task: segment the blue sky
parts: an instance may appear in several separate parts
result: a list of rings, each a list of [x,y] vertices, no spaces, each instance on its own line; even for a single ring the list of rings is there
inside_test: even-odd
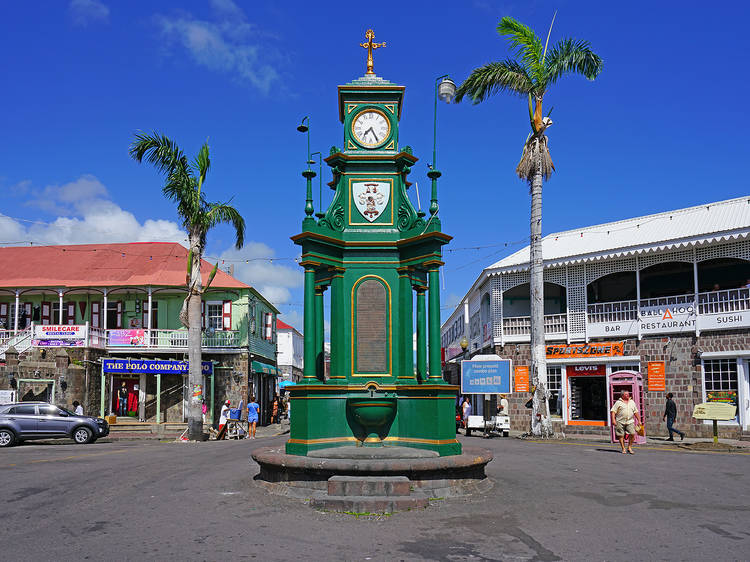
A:
[[[209,198],[232,201],[247,219],[247,246],[232,252],[231,231],[222,227],[209,234],[209,255],[236,260],[236,276],[262,290],[282,311],[284,320],[302,328],[301,274],[294,260],[299,251],[288,238],[300,231],[304,205],[305,138],[295,130],[302,116],[310,114],[312,149],[326,152],[344,136],[337,115],[336,86],[363,75],[365,68],[364,31],[371,26],[387,47],[376,52],[375,73],[407,87],[399,137],[420,159],[409,179],[419,182],[424,207],[428,185],[426,164],[431,158],[434,79],[447,72],[459,83],[474,67],[508,56],[506,43],[494,30],[501,16],[511,15],[545,34],[553,13],[558,11],[552,41],[568,35],[587,39],[604,61],[604,71],[594,83],[579,77],[563,78],[545,97],[546,108],[554,107],[549,146],[558,172],[545,186],[543,231],[547,233],[748,194],[746,132],[750,86],[746,29],[750,9],[746,3],[650,2],[490,1],[381,3],[236,2],[217,0],[207,2],[74,0],[6,3],[0,39],[4,83],[0,121],[0,242],[70,243],[183,239],[173,206],[160,195],[161,179],[153,169],[130,160],[127,150],[135,131],[156,129],[177,140],[190,156],[209,138],[213,165],[206,188]],[[513,173],[529,128],[525,100],[501,95],[481,104],[439,105],[438,134],[439,193],[443,230],[455,237],[445,256],[444,318],[485,266],[520,248],[528,238],[529,194]]]

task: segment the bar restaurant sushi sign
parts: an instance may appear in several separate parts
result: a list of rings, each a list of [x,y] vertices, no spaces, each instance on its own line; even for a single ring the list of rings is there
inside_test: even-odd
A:
[[[84,346],[86,338],[86,325],[34,325],[32,340],[32,345],[40,347],[80,347]]]

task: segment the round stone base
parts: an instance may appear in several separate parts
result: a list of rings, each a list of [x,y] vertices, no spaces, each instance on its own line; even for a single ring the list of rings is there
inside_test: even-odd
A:
[[[464,446],[462,455],[437,456],[432,452],[406,447],[382,447],[378,448],[342,447],[315,451],[315,456],[286,455],[283,446],[258,448],[253,452],[252,457],[260,466],[260,471],[254,479],[264,484],[271,493],[307,499],[328,489],[328,480],[333,476],[387,477],[404,476],[408,478],[412,489],[429,497],[449,497],[464,496],[485,491],[492,487],[492,483],[485,473],[485,467],[493,458],[492,453],[486,449]]]

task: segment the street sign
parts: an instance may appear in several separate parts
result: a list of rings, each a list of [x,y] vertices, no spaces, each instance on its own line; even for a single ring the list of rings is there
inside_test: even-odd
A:
[[[461,390],[462,394],[503,394],[510,393],[510,378],[511,360],[506,359],[488,360],[466,360],[461,362]]]
[[[717,402],[700,403],[694,407],[693,417],[697,419],[716,420],[734,420],[736,415],[736,406],[732,404]]]

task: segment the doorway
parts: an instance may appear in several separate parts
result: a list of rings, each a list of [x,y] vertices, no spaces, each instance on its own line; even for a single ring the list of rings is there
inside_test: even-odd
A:
[[[111,411],[121,416],[124,415],[130,417],[137,418],[138,414],[140,381],[138,377],[128,377],[114,376],[112,384]],[[126,401],[126,414],[121,414],[119,408],[119,400],[120,390],[124,382],[127,394]]]
[[[569,385],[570,407],[569,424],[574,425],[598,425],[605,426],[607,419],[607,403],[606,376],[568,376]]]

